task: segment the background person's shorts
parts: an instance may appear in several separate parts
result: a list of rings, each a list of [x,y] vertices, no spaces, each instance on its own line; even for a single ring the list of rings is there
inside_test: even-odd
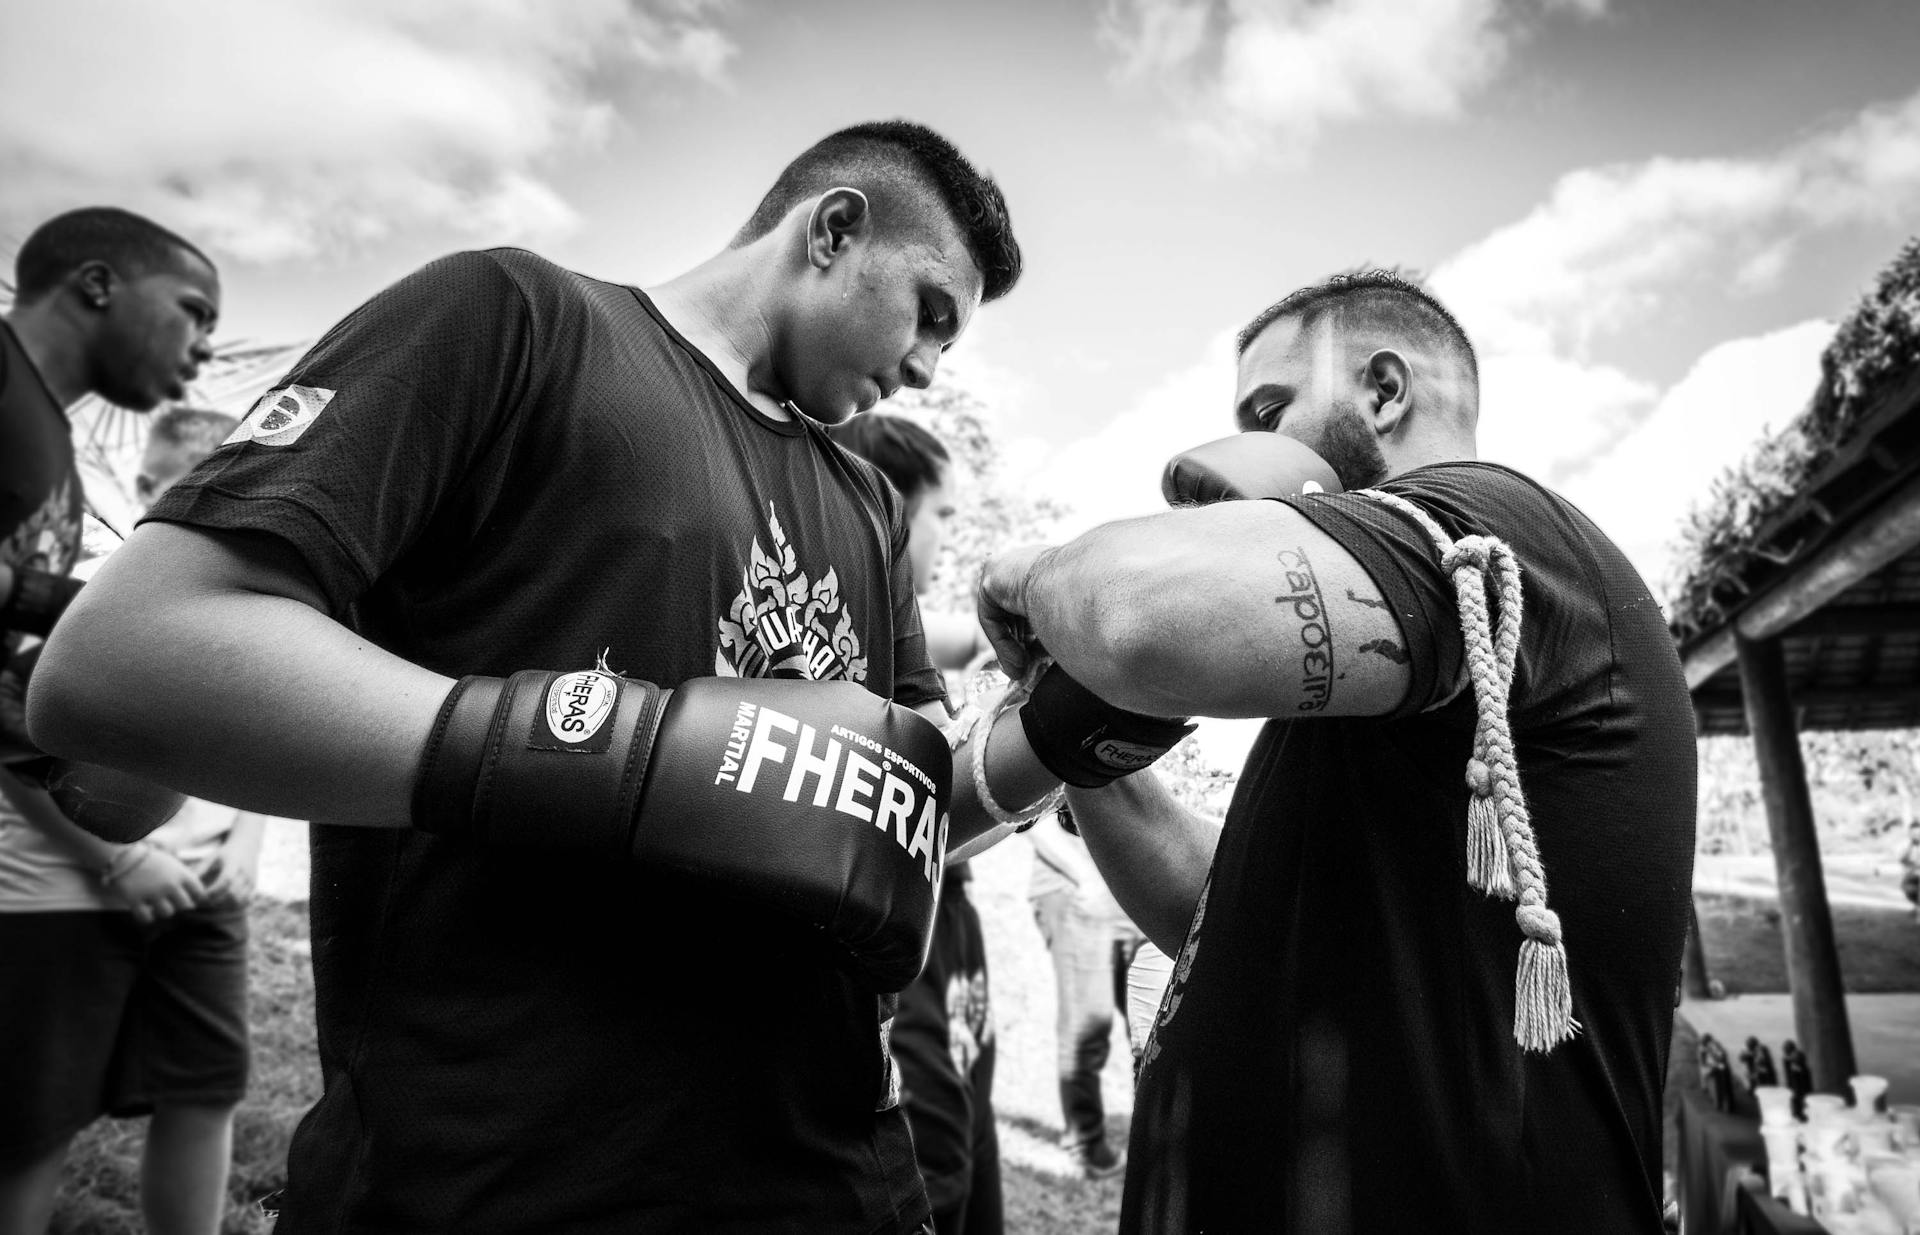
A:
[[[248,1074],[246,908],[234,904],[179,913],[162,923],[142,927],[126,912],[0,913],[0,1163],[32,1161],[102,1116],[148,1115],[157,1104],[233,1105],[244,1095]]]

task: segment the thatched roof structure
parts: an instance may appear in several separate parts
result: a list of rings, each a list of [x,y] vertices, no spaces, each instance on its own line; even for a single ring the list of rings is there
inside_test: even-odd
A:
[[[1822,356],[1822,378],[1804,413],[1712,483],[1708,498],[1692,511],[1681,533],[1679,568],[1684,578],[1667,607],[1706,733],[1744,729],[1738,681],[1731,669],[1734,638],[1785,637],[1789,673],[1804,729],[1920,726],[1920,246],[1910,241],[1840,328]]]

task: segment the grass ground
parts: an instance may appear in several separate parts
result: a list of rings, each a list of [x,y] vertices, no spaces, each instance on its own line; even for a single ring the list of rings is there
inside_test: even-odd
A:
[[[1052,971],[1024,896],[1030,853],[1023,838],[1014,840],[975,862],[974,897],[980,908],[989,947],[999,1051],[995,1102],[1000,1118],[1007,1229],[1020,1235],[1105,1235],[1118,1225],[1120,1181],[1082,1181],[1056,1142],[1061,1128],[1054,1077]],[[258,1235],[271,1229],[256,1202],[283,1185],[286,1148],[297,1120],[318,1094],[317,1066],[312,1053],[312,992],[305,904],[262,901],[253,908],[252,984],[255,1080],[236,1121],[235,1163],[226,1235]],[[135,1199],[143,1122],[101,1121],[75,1142],[53,1231],[78,1235],[129,1235],[140,1230]],[[1769,900],[1704,894],[1697,898],[1710,971],[1734,993],[1786,990],[1777,912]],[[1920,928],[1904,910],[1842,905],[1835,907],[1836,932],[1850,991],[1920,990]],[[1103,1079],[1115,1144],[1124,1144],[1131,1110],[1129,1051],[1117,1024],[1112,1057]],[[1686,1025],[1677,1025],[1673,1057],[1679,1067],[1695,1054]]]
[[[989,943],[999,1049],[995,1097],[1000,1117],[1006,1230],[1024,1235],[1104,1235],[1118,1226],[1120,1180],[1082,1180],[1057,1142],[1061,1129],[1053,1069],[1053,1002],[1051,969],[1024,895],[1029,850],[1022,838],[976,864],[976,893]],[[262,1235],[272,1229],[257,1202],[283,1186],[286,1150],[298,1120],[320,1093],[312,1036],[313,1000],[306,905],[262,899],[252,909],[250,1020],[253,1028],[253,1077],[249,1095],[236,1117],[234,1164],[224,1235]],[[138,1235],[138,1166],[145,1122],[102,1120],[75,1140],[51,1230],[59,1235]],[[1130,1054],[1117,1025],[1113,1057],[1103,1078],[1115,1144],[1124,1144],[1130,1108]]]
[[[1722,983],[1729,995],[1788,992],[1779,910],[1773,899],[1702,894],[1695,896],[1710,977]],[[1831,911],[1845,989],[1853,993],[1902,992],[1920,991],[1920,924],[1908,908],[1894,906],[1835,904]]]

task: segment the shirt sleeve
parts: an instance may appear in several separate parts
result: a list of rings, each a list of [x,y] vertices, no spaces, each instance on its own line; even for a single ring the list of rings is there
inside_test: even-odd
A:
[[[342,612],[415,543],[449,497],[467,482],[476,464],[497,445],[530,383],[533,354],[528,304],[516,279],[493,254],[472,252],[436,260],[378,294],[331,329],[248,414],[227,442],[155,505],[145,518],[222,530],[266,532],[299,551],[336,613]]]
[[[1344,547],[1369,575],[1393,609],[1406,643],[1411,679],[1407,694],[1389,717],[1414,715],[1454,697],[1465,653],[1453,584],[1441,568],[1438,549],[1424,528],[1407,515],[1377,500],[1350,494],[1332,495],[1319,494],[1280,499]],[[1379,487],[1423,506],[1419,493],[1402,491],[1391,483]]]
[[[893,612],[894,702],[916,708],[928,702],[939,701],[946,705],[948,696],[944,675],[931,661],[917,598],[913,589],[912,566],[907,547],[908,529],[903,506],[897,497],[889,495],[888,524],[891,530],[889,557],[891,564],[890,584]]]

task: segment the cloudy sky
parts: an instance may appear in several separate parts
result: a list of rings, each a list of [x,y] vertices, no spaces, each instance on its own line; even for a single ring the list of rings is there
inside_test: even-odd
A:
[[[786,159],[826,131],[865,119],[907,115],[943,130],[1003,183],[1030,265],[1014,295],[982,312],[951,367],[992,402],[1020,466],[1091,519],[1152,509],[1161,461],[1175,448],[1230,431],[1231,333],[1262,306],[1300,284],[1354,264],[1396,264],[1427,273],[1486,353],[1482,454],[1535,472],[1588,508],[1657,578],[1673,524],[1718,468],[1805,405],[1831,328],[1920,220],[1920,5],[1902,0],[1019,0],[957,4],[790,0],[0,0],[0,253],[52,210],[105,200],[145,210],[206,244],[227,277],[226,336],[306,340],[384,283],[453,248],[519,243],[588,273],[645,284],[677,273],[723,245]]]

